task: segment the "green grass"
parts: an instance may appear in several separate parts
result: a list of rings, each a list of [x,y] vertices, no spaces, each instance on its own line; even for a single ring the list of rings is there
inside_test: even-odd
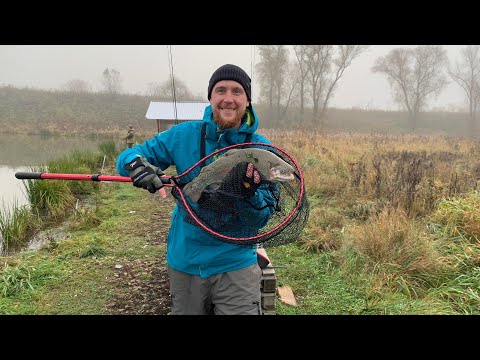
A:
[[[107,305],[115,295],[131,291],[128,286],[118,286],[111,282],[116,272],[115,265],[123,264],[140,259],[153,259],[165,253],[164,244],[157,245],[147,244],[148,231],[151,221],[144,213],[144,206],[151,201],[151,194],[132,187],[131,184],[107,183],[101,185],[101,191],[92,195],[96,206],[78,211],[67,216],[69,225],[66,230],[69,235],[50,243],[38,252],[23,252],[1,258],[1,263],[6,265],[0,269],[0,293],[0,314],[108,314]]]
[[[25,184],[28,199],[33,212],[44,218],[58,218],[63,216],[66,212],[68,207],[73,206],[75,199],[66,181],[58,180],[26,180]]]
[[[0,269],[0,304],[0,314],[108,314],[106,306],[115,294],[128,291],[128,288],[119,288],[109,281],[114,276],[116,264],[121,264],[141,258],[153,258],[165,252],[163,244],[154,246],[148,245],[144,236],[131,231],[132,228],[147,228],[149,223],[142,211],[145,203],[151,195],[126,184],[111,183],[98,196],[99,209],[97,215],[102,223],[87,227],[69,226],[69,236],[49,244],[39,251],[21,252],[15,255],[0,258],[2,264],[8,264]],[[134,202],[127,200],[134,197],[138,201]]]
[[[480,242],[480,193],[473,191],[461,197],[450,199],[442,199],[439,203],[437,210],[432,216],[432,221],[437,232],[441,232],[444,236],[451,238],[457,238],[476,243]]]
[[[100,173],[103,163],[103,156],[100,152],[76,150],[62,158],[48,162],[48,172],[53,173],[76,174],[85,174]],[[76,195],[89,194],[98,188],[98,184],[87,181],[68,181],[64,183],[70,189],[71,193]]]
[[[278,315],[387,315],[420,314],[457,314],[458,312],[450,306],[448,302],[440,296],[428,296],[420,298],[411,297],[402,292],[390,291],[377,291],[373,285],[374,277],[370,273],[358,271],[360,264],[353,264],[341,266],[335,253],[331,252],[326,252],[319,254],[305,252],[299,244],[291,244],[268,249],[268,254],[273,265],[281,265],[289,267],[276,269],[277,286],[291,286],[299,306],[295,307],[282,303],[277,296],[276,309]]]
[[[312,314],[339,314],[343,315],[382,314],[480,314],[480,246],[476,241],[478,233],[478,194],[474,193],[461,198],[442,200],[431,218],[414,219],[397,213],[379,212],[370,200],[344,199],[337,197],[323,198],[315,193],[309,197],[311,206],[310,218],[301,242],[266,249],[273,265],[288,266],[276,270],[278,286],[291,286],[298,302],[298,307],[287,306],[277,299],[277,313],[281,315]],[[165,253],[165,244],[152,245],[147,239],[159,235],[152,232],[152,221],[160,221],[157,211],[168,211],[149,193],[126,183],[102,183],[82,182],[85,203],[74,211],[76,194],[68,181],[47,180],[43,181],[27,181],[33,212],[44,216],[45,226],[55,227],[62,224],[65,237],[54,240],[38,252],[22,252],[0,258],[0,314],[106,314],[112,298],[134,291],[126,285],[112,281],[116,273],[115,265],[156,258]],[[95,171],[100,157],[95,153],[83,154],[76,152],[73,156],[54,163],[53,168],[63,172],[78,169],[74,162],[83,162],[84,171]],[[19,210],[15,221],[10,224],[0,212],[0,227],[20,233],[27,216]],[[11,243],[7,230],[3,236]],[[169,223],[165,223],[165,235],[168,230]]]
[[[113,139],[111,140],[100,143],[98,147],[99,147],[100,153],[106,156],[107,158],[112,159],[116,158],[116,157],[118,153],[116,147],[115,141]]]
[[[340,269],[334,264],[333,259],[328,253],[321,254],[307,253],[297,244],[291,244],[268,249],[268,254],[273,265],[285,266],[289,267],[276,269],[277,281],[277,286],[287,285],[291,287],[299,304],[298,308],[286,305],[277,300],[277,313],[282,315],[301,314],[358,314],[364,312],[365,306],[363,290],[353,285],[343,277]]]
[[[9,209],[3,204],[0,208],[0,243],[2,240],[3,251],[8,252],[11,248],[15,249],[22,245],[24,245],[32,231],[38,226],[38,218],[30,210],[27,206],[18,206],[17,200],[14,201],[10,209]]]

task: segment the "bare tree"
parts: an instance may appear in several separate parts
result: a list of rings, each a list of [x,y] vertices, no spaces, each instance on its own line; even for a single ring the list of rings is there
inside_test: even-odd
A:
[[[274,46],[272,45],[264,45],[262,46],[258,46],[259,57],[261,58],[260,62],[255,65],[257,75],[259,79],[261,90],[261,96],[267,99],[267,103],[269,104],[270,111],[273,107],[275,77],[276,65],[274,53],[275,53]]]
[[[269,111],[271,114],[275,106],[277,119],[281,117],[281,110],[282,98],[285,93],[285,87],[287,83],[289,62],[288,59],[288,49],[283,45],[263,45],[258,46],[260,62],[255,65],[259,80],[261,89],[261,96],[267,99],[267,103],[269,104]]]
[[[456,63],[455,69],[449,69],[448,72],[450,76],[465,92],[469,105],[469,115],[470,119],[468,131],[473,134],[475,130],[476,114],[480,98],[480,45],[470,45],[461,50],[461,63]]]
[[[293,63],[287,63],[287,70],[283,79],[281,90],[279,87],[279,94],[280,92],[279,100],[282,99],[282,101],[278,103],[277,108],[279,111],[277,114],[279,120],[283,120],[285,117],[291,101],[296,97],[295,89],[299,83],[300,77],[298,73],[298,70]]]
[[[114,69],[110,69],[106,68],[103,72],[103,77],[102,82],[104,89],[105,92],[109,94],[118,94],[122,91],[120,72]]]
[[[310,82],[312,91],[313,115],[312,120],[323,122],[329,102],[334,93],[335,87],[346,69],[351,65],[352,61],[368,48],[367,46],[357,45],[309,45],[305,50],[305,56],[309,71],[308,78]]]
[[[90,84],[86,81],[79,79],[73,79],[68,81],[62,86],[62,87],[65,91],[77,93],[84,93],[91,92],[91,88]]]
[[[411,129],[415,131],[417,124],[418,113],[425,107],[430,96],[433,95],[437,96],[448,82],[444,73],[444,68],[448,62],[446,51],[440,46],[424,45],[426,46],[419,46],[413,49],[397,48],[390,51],[386,56],[378,58],[372,68],[373,72],[385,73],[394,93],[394,99],[408,111]]]
[[[147,94],[159,100],[170,101],[174,100],[172,83],[169,79],[161,83],[152,82],[148,84]],[[175,99],[179,101],[191,101],[193,100],[198,101],[202,100],[202,97],[195,95],[190,91],[188,87],[181,79],[175,78],[174,82],[175,86]]]
[[[334,49],[334,45],[308,45],[306,51],[308,70],[309,73],[308,78],[311,85],[312,93],[313,112],[312,117],[312,121],[316,122],[318,118],[318,107],[320,102],[320,98],[324,95],[326,87],[327,77],[331,69],[332,60]]]
[[[308,81],[307,83],[308,70],[309,66],[307,53],[308,47],[307,45],[294,45],[293,47],[297,61],[298,75],[299,91],[300,113],[300,121],[304,121],[304,116],[305,94],[306,96]]]

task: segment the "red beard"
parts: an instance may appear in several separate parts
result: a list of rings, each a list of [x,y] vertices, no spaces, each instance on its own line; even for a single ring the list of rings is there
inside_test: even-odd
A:
[[[215,123],[220,127],[223,129],[228,129],[238,127],[241,123],[242,117],[238,117],[238,115],[235,119],[235,121],[224,121],[220,115],[218,110],[216,110],[215,109],[213,118]]]

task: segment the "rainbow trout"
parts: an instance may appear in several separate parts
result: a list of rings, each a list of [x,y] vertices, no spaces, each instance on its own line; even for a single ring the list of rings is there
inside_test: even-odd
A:
[[[294,180],[294,168],[272,152],[266,150],[255,148],[248,148],[246,149],[232,149],[228,151],[212,163],[202,169],[199,175],[184,186],[182,191],[192,202],[197,202],[205,188],[209,187],[210,190],[217,190],[220,186],[224,178],[233,167],[239,163],[244,162],[252,163],[254,166],[265,179],[271,182],[280,182]]]

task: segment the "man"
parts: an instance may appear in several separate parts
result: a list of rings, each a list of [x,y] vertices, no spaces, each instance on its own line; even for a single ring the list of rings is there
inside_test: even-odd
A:
[[[134,143],[134,138],[135,132],[132,125],[128,125],[128,129],[127,136],[122,139],[125,140],[128,148],[132,148]]]
[[[261,270],[258,264],[255,246],[244,247],[222,242],[198,227],[188,222],[176,206],[173,212],[171,226],[167,239],[167,261],[172,303],[172,314],[247,314],[256,315],[261,314],[260,302],[261,298],[260,288]],[[123,151],[117,159],[117,170],[122,175],[132,177],[133,185],[146,189],[153,193],[162,187],[159,177],[168,166],[175,165],[178,174],[182,173],[200,160],[202,141],[207,155],[221,148],[238,143],[253,142],[272,143],[260,135],[255,133],[258,127],[258,118],[251,104],[251,79],[240,67],[229,64],[220,67],[211,76],[208,87],[208,98],[210,105],[205,108],[203,121],[193,121],[181,123],[130,149]],[[261,176],[251,163],[245,166],[232,169],[241,171],[245,182],[240,182],[250,203],[254,205],[255,215],[247,217],[260,228],[265,225],[274,211],[275,199],[268,191],[258,189]],[[204,125],[205,136],[201,136]]]

